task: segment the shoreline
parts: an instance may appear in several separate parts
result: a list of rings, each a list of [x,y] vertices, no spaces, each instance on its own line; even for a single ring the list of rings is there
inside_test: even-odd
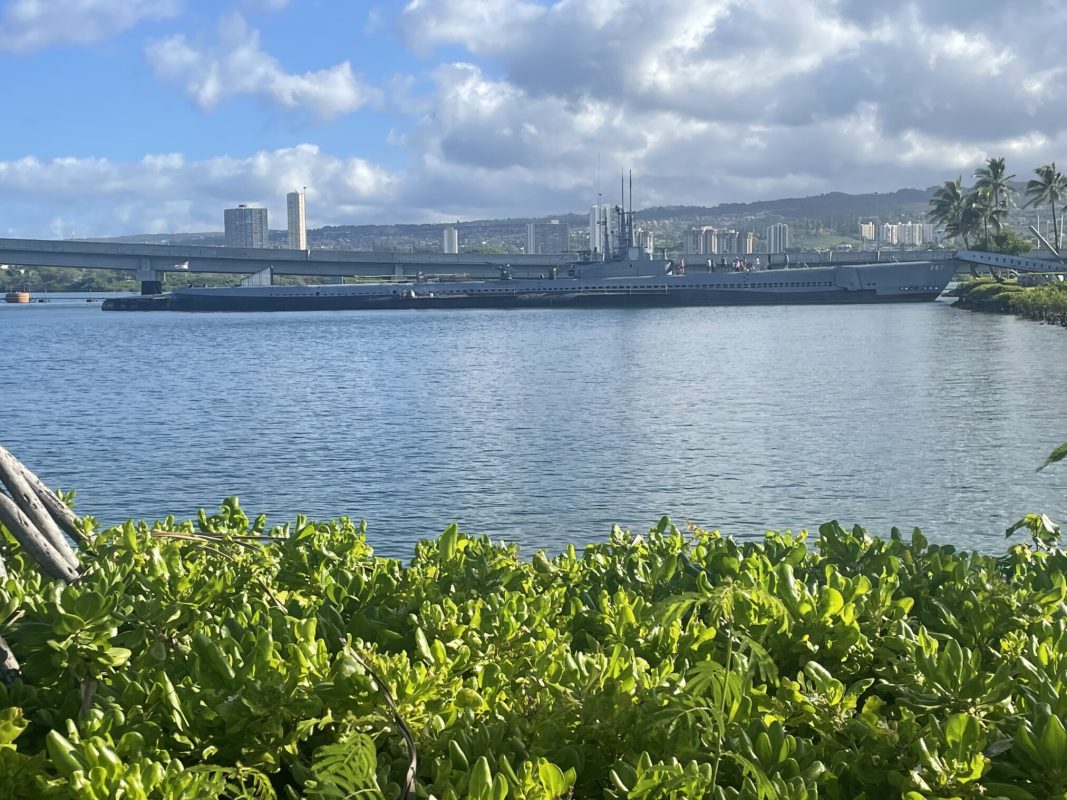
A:
[[[972,311],[1007,314],[1043,323],[1067,327],[1067,284],[1060,283],[1037,286],[1021,286],[1016,278],[999,282],[992,278],[973,278],[960,283],[949,295],[956,298],[952,306]]]

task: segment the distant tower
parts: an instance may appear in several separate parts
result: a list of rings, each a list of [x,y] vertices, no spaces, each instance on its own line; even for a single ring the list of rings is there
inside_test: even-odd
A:
[[[459,250],[458,243],[458,230],[453,226],[446,226],[443,232],[443,252],[449,254],[458,254]]]
[[[568,223],[560,223],[557,218],[547,223],[541,222],[530,222],[527,226],[527,254],[562,254],[570,251],[570,227]]]
[[[654,250],[655,241],[654,238],[654,233],[651,231],[638,231],[636,240],[638,246],[650,253]]]
[[[789,227],[784,223],[777,223],[767,227],[765,233],[768,253],[785,253],[790,246]],[[872,227],[872,239],[873,237],[873,225]]]
[[[268,216],[266,208],[250,207],[241,203],[237,208],[225,209],[224,214],[225,246],[230,247],[257,248],[265,248],[269,246],[268,229]]]
[[[288,240],[288,249],[307,250],[307,242],[305,208],[305,190],[300,192],[295,191],[287,194]]]

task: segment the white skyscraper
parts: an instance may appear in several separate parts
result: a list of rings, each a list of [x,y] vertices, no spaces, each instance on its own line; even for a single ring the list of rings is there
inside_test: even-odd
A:
[[[307,243],[305,208],[305,193],[295,191],[287,194],[288,242],[289,249],[307,250]]]
[[[784,253],[790,245],[789,227],[784,223],[777,223],[766,228],[765,233],[768,253]]]
[[[653,231],[638,231],[636,234],[636,242],[639,247],[650,253],[654,250],[655,241]]]
[[[443,232],[443,252],[450,254],[458,254],[459,250],[458,243],[458,230],[453,226],[446,226]]]

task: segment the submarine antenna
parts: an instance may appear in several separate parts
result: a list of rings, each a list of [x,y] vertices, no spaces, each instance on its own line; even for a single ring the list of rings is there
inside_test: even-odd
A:
[[[632,168],[628,174],[629,180],[629,246],[631,247],[635,246],[636,242],[634,226],[633,199],[632,192]]]

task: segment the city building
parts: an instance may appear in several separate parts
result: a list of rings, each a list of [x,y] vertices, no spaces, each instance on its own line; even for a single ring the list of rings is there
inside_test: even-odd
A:
[[[919,246],[936,243],[934,227],[931,223],[916,222],[884,223],[876,226],[874,222],[860,222],[860,235],[863,240],[889,245],[902,245]]]
[[[703,226],[699,228],[692,228],[686,233],[685,252],[692,254],[710,254],[718,252],[717,228],[707,226]]]
[[[753,231],[750,231],[739,234],[739,243],[741,248],[740,252],[743,254],[752,254],[755,250],[755,235]]]
[[[265,248],[269,246],[268,225],[268,214],[266,208],[250,207],[242,203],[238,208],[224,209],[224,224],[225,246],[230,247],[257,248]]]
[[[458,237],[458,231],[455,226],[446,226],[443,232],[443,252],[447,254],[459,254]]]
[[[619,251],[622,245],[621,239],[623,226],[621,208],[608,205],[597,205],[590,208],[590,250],[594,258],[611,258],[613,254]]]
[[[765,234],[768,253],[785,253],[790,245],[790,237],[788,224],[783,223],[778,223],[766,227]]]
[[[557,254],[570,252],[570,226],[566,223],[561,223],[557,219],[549,222],[532,222],[527,224],[527,242],[526,253],[531,254]]]
[[[739,248],[740,240],[739,242],[740,235],[737,230],[717,230],[715,236],[716,248],[713,252],[721,254],[737,254],[741,252]]]
[[[307,250],[307,245],[305,206],[305,192],[294,192],[287,193],[288,243],[289,249]]]
[[[653,253],[655,241],[653,231],[642,231],[636,231],[636,242],[637,246],[642,248],[649,253]]]
[[[696,254],[703,253],[703,242],[702,229],[693,227],[686,232],[684,247],[685,253]]]

